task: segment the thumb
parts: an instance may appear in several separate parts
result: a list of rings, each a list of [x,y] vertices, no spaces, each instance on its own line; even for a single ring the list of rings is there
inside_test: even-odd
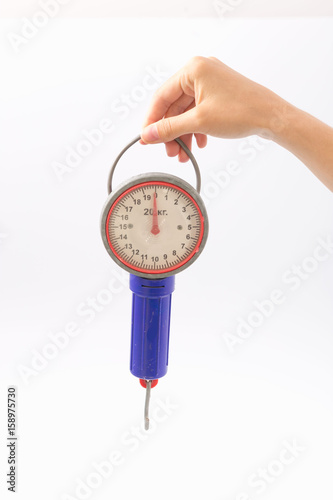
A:
[[[195,106],[194,108],[179,115],[167,118],[164,118],[143,128],[141,135],[141,139],[146,143],[153,143],[168,142],[182,135],[189,133],[198,132],[196,129],[197,117]]]

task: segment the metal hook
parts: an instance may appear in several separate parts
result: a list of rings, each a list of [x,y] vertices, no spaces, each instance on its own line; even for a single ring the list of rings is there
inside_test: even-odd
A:
[[[144,422],[145,430],[149,430],[149,407],[151,388],[152,380],[146,380],[146,394],[144,412]]]

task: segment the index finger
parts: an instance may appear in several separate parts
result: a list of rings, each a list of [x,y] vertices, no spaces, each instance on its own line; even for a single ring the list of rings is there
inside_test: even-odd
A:
[[[178,99],[182,96],[184,92],[181,83],[179,72],[177,72],[165,82],[162,85],[155,93],[152,98],[149,106],[148,111],[144,120],[142,128],[143,128],[163,118],[170,106]]]

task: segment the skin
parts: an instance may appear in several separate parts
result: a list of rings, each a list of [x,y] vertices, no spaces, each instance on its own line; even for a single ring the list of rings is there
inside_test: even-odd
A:
[[[141,144],[165,143],[167,156],[178,156],[180,162],[188,161],[188,156],[173,139],[180,137],[191,150],[193,134],[199,148],[207,146],[207,135],[223,138],[239,138],[255,135],[271,140],[288,150],[301,160],[329,189],[333,192],[333,128],[307,113],[295,107],[270,90],[238,73],[214,57],[195,56],[183,67],[172,76],[155,92],[142,126]]]

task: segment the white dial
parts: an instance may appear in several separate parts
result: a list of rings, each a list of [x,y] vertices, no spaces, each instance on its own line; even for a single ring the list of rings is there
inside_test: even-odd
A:
[[[122,191],[113,201],[104,218],[106,238],[109,248],[122,267],[128,267],[130,272],[134,271],[144,274],[156,275],[175,272],[196,256],[202,242],[205,230],[205,218],[197,200],[185,189],[171,182],[154,181],[140,182]]]

